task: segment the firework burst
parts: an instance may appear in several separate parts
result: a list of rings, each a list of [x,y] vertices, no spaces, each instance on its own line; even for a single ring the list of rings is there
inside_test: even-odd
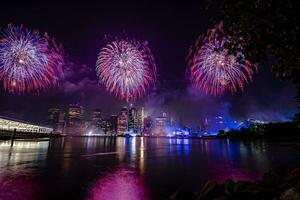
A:
[[[56,84],[59,78],[62,74],[63,57],[60,49],[52,39],[46,34],[41,37],[38,31],[32,31],[25,29],[21,26],[15,26],[9,25],[5,30],[1,31],[0,36],[0,81],[2,84],[4,89],[9,92],[21,94],[25,92],[29,92],[33,91],[38,93],[42,90]]]
[[[256,65],[251,64],[245,57],[241,50],[242,46],[242,39],[240,38],[228,36],[224,32],[222,21],[212,29],[209,30],[206,35],[199,38],[193,48],[191,48],[189,56],[189,67],[188,71],[190,80],[193,86],[213,95],[220,95],[227,91],[236,92],[239,88],[242,92],[245,85],[251,82],[254,73],[256,69]],[[236,49],[238,49],[236,53],[231,53],[228,47],[229,44]]]
[[[121,99],[126,100],[127,102],[136,100],[140,97],[144,96],[147,91],[154,83],[156,79],[156,68],[154,60],[149,48],[147,42],[141,43],[133,39],[119,39],[117,38],[113,41],[108,43],[105,47],[101,49],[99,53],[98,58],[96,65],[96,70],[100,80],[105,86],[107,91],[113,94],[117,97]]]

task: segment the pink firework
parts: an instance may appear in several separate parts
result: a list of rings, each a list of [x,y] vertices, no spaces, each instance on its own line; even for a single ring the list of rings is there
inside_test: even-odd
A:
[[[156,68],[155,64],[154,59],[151,53],[147,42],[141,43],[135,40],[125,39],[117,39],[109,43],[103,48],[99,51],[98,59],[96,65],[96,70],[100,80],[105,86],[107,91],[115,95],[115,96],[128,102],[133,101],[145,95],[147,91],[154,83],[156,79]]]
[[[38,31],[32,31],[25,29],[21,26],[15,26],[9,25],[5,30],[1,31],[0,36],[0,81],[2,84],[4,89],[9,92],[21,94],[25,92],[29,92],[33,91],[37,93],[42,90],[56,84],[59,78],[62,74],[63,57],[60,49],[52,39],[51,40],[47,34],[41,37]]]
[[[189,77],[192,84],[195,87],[213,95],[220,95],[227,91],[236,92],[239,88],[242,92],[245,85],[251,82],[254,73],[256,69],[256,65],[251,64],[245,57],[241,51],[239,51],[234,54],[229,52],[226,45],[234,45],[239,49],[243,48],[240,43],[242,39],[225,35],[223,27],[223,23],[221,22],[212,29],[208,30],[206,35],[198,39],[194,47],[190,50],[189,71]]]

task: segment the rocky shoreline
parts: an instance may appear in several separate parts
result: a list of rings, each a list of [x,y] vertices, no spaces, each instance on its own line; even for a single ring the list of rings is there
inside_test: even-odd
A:
[[[210,181],[207,182],[202,189],[198,192],[190,192],[184,189],[181,189],[175,192],[169,199],[172,200],[208,200],[212,199],[219,200],[270,200],[300,200],[300,168],[289,169],[288,167],[282,166],[275,169],[271,169],[263,175],[262,180],[252,181],[239,181],[235,182],[231,180],[226,180],[224,183],[220,184]]]

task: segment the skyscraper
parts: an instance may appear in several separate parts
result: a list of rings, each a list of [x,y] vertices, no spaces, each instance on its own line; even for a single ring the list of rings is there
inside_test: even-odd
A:
[[[54,132],[56,133],[57,131],[58,122],[59,118],[59,114],[60,110],[57,108],[52,108],[48,109],[48,124],[52,127]]]
[[[61,111],[57,108],[49,108],[48,111],[48,119],[49,123],[51,123],[57,121],[58,121],[59,111]]]
[[[145,116],[144,107],[143,107],[139,110],[138,115],[138,131],[141,135],[143,133],[145,126],[145,122],[144,124],[145,118]]]
[[[59,112],[58,121],[57,132],[63,134],[64,134],[65,130],[65,124],[66,126],[65,119],[65,112],[61,111]]]
[[[69,107],[68,115],[69,117],[69,122],[71,122],[71,123],[75,121],[75,122],[78,121],[82,120],[84,112],[84,111],[83,107],[78,104],[70,104]]]
[[[124,107],[121,111],[118,118],[118,126],[117,131],[118,129],[117,133],[118,135],[125,136],[127,131],[128,123],[128,112],[126,107]]]
[[[84,127],[83,121],[83,117],[84,111],[83,107],[78,104],[71,104],[69,105],[68,116],[68,134],[83,134],[83,125]]]
[[[91,124],[94,128],[99,129],[101,128],[102,118],[101,114],[101,110],[99,109],[95,109],[92,113]]]
[[[146,135],[150,135],[152,131],[153,125],[153,121],[151,117],[149,116],[148,116],[144,118],[144,127],[143,134]]]
[[[115,134],[113,135],[117,134],[118,124],[118,116],[116,115],[111,115],[109,120],[110,126],[110,130],[111,134]]]
[[[49,125],[53,128],[54,133],[57,133],[62,134],[64,130],[65,122],[65,113],[59,109],[57,108],[50,108],[48,111],[48,121]]]
[[[169,121],[166,113],[164,112],[162,115],[162,116],[155,118],[155,126],[154,133],[157,135],[161,135],[165,136],[167,133],[167,129],[169,125]]]
[[[102,119],[101,122],[101,128],[104,134],[107,135],[109,131],[110,128],[110,124],[108,119]]]
[[[128,117],[128,131],[132,132],[133,133],[137,133],[138,131],[138,116],[137,109],[135,107],[131,107],[129,110]]]

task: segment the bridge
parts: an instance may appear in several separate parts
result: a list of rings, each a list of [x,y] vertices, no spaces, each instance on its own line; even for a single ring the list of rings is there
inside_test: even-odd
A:
[[[15,130],[15,138],[20,138],[24,139],[28,138],[32,138],[49,137],[53,130],[52,128],[41,126],[27,122],[15,119],[2,116],[0,116],[0,137],[5,138],[11,138]]]

